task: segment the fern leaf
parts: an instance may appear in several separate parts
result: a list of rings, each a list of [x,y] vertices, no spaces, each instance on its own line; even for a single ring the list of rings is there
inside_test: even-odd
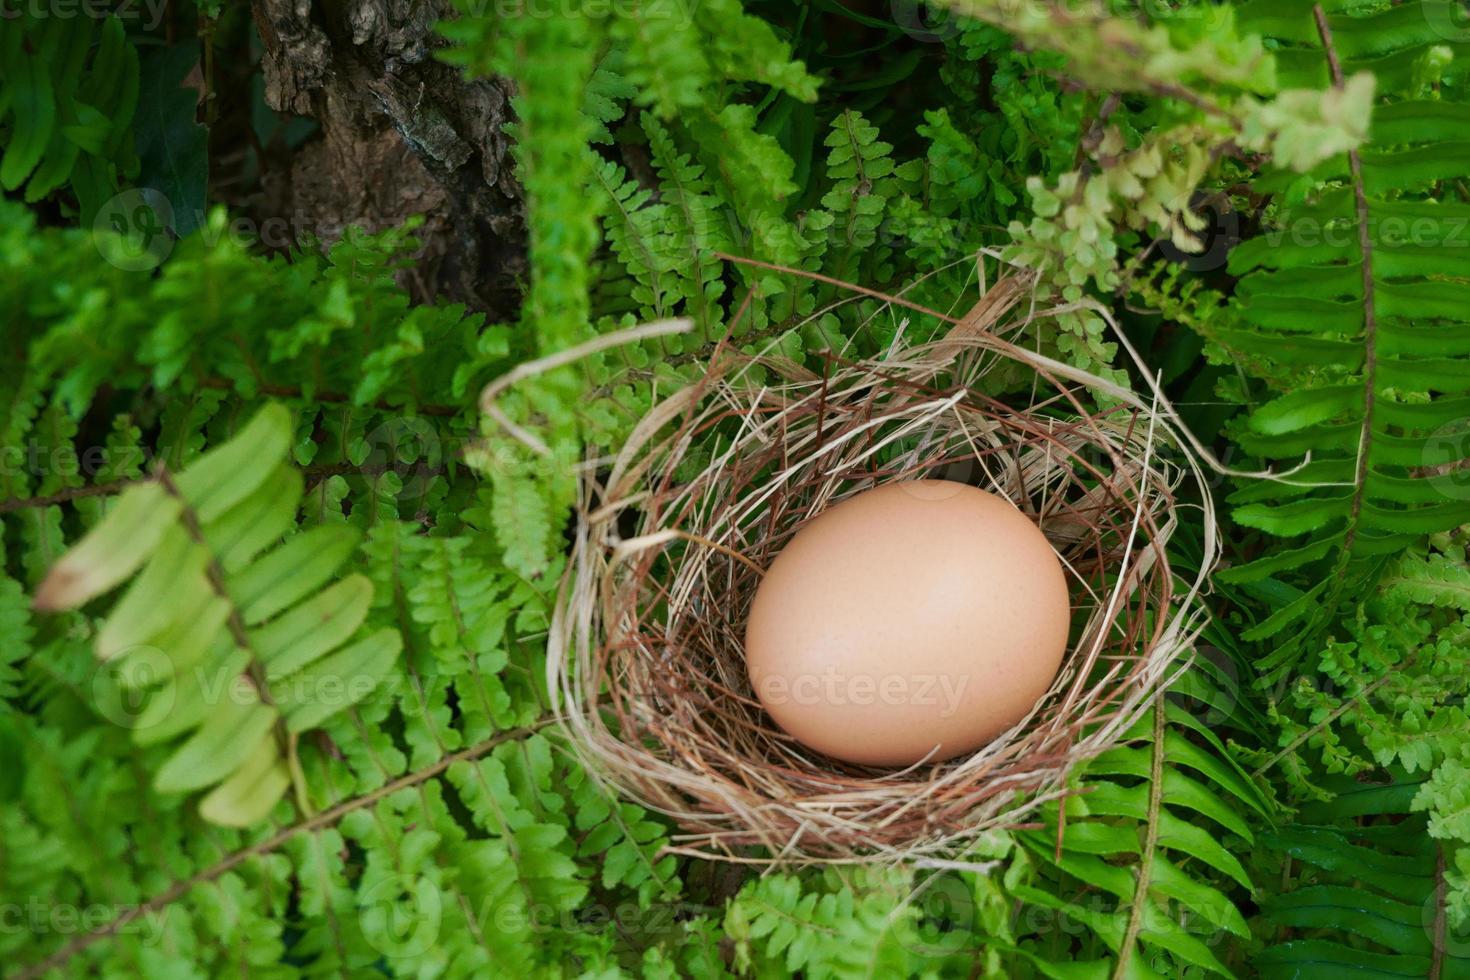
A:
[[[854,256],[867,256],[876,239],[879,226],[883,220],[887,197],[883,190],[894,168],[891,144],[878,140],[878,130],[855,111],[847,110],[837,117],[825,142],[829,149],[827,164],[831,187],[821,202],[836,218],[827,231],[830,241],[825,262],[832,276],[843,281],[863,279],[853,266]]]
[[[80,202],[83,222],[90,223],[103,201],[117,192],[124,176],[137,170],[128,130],[137,102],[139,59],[118,16],[94,17],[41,16],[39,12],[18,10],[8,13],[0,50],[0,126],[8,131],[0,158],[0,186],[12,191],[24,188],[24,200],[34,204],[70,184]]]
[[[12,28],[5,33],[4,55],[9,91],[5,101],[13,117],[13,130],[0,161],[0,185],[7,190],[16,190],[41,160],[56,123],[56,108],[48,64],[56,58],[58,46],[64,41],[66,27],[59,18],[51,18],[44,26],[27,33]],[[25,48],[34,43],[37,57],[33,58]]]
[[[602,867],[600,879],[603,889],[626,887],[636,892],[641,907],[647,908],[655,897],[667,899],[678,896],[681,884],[676,875],[677,858],[660,852],[669,842],[668,829],[642,807],[608,796],[608,792],[579,767],[571,771],[572,800],[576,808],[575,823],[581,835],[577,855],[601,860]]]
[[[748,970],[752,965],[820,978],[860,975],[909,975],[924,951],[912,931],[920,913],[918,907],[908,901],[912,885],[910,874],[897,868],[855,876],[846,882],[826,876],[812,882],[791,874],[772,874],[748,883],[726,908],[725,929],[736,944],[736,964]]]
[[[687,311],[701,329],[689,339],[692,344],[708,340],[720,316],[718,304],[724,292],[721,264],[712,256],[715,251],[733,247],[723,217],[718,213],[716,199],[710,194],[704,168],[679,151],[670,132],[651,115],[642,116],[642,125],[649,138],[652,161],[660,180],[660,193],[667,207],[666,219],[670,225],[669,266],[680,278]]]
[[[528,579],[541,579],[547,572],[551,559],[552,526],[549,509],[539,486],[524,476],[497,472],[491,474],[493,493],[492,515],[497,536],[502,546],[505,564]]]
[[[1241,277],[1230,305],[1231,322],[1212,335],[1279,394],[1251,411],[1237,440],[1252,453],[1288,465],[1310,451],[1314,470],[1275,488],[1274,502],[1239,503],[1236,520],[1291,542],[1236,579],[1292,572],[1324,584],[1298,633],[1271,662],[1269,681],[1301,656],[1302,640],[1324,626],[1344,596],[1376,567],[1372,556],[1401,549],[1419,537],[1470,521],[1470,504],[1444,493],[1446,482],[1434,446],[1449,402],[1464,390],[1469,349],[1454,340],[1464,330],[1464,275],[1444,248],[1464,231],[1454,211],[1427,206],[1421,195],[1438,181],[1470,175],[1470,162],[1454,151],[1455,123],[1467,110],[1460,102],[1407,89],[1405,77],[1379,72],[1381,108],[1372,125],[1369,148],[1334,156],[1315,170],[1305,205],[1281,208],[1278,227],[1234,250],[1229,269]],[[1318,17],[1306,2],[1282,7],[1253,2],[1241,10],[1240,22],[1282,43],[1283,75],[1297,75],[1316,57],[1315,80],[1335,85],[1359,66],[1413,56],[1441,40],[1417,6],[1384,10],[1332,9]],[[1326,72],[1330,57],[1338,74]]]
[[[1442,893],[1442,871],[1437,846],[1424,835],[1423,817],[1405,816],[1409,799],[1422,785],[1401,775],[1391,782],[1363,785],[1342,778],[1332,784],[1347,806],[1318,804],[1303,811],[1300,820],[1330,819],[1334,825],[1319,826],[1301,823],[1265,837],[1266,847],[1288,854],[1307,869],[1296,873],[1293,884],[1264,902],[1261,916],[1268,925],[1295,930],[1297,937],[1267,946],[1254,960],[1263,977],[1327,975],[1348,970],[1368,976],[1426,976],[1434,962],[1439,976],[1452,977],[1470,974],[1470,961],[1446,931],[1450,926],[1436,896]]]
[[[1197,918],[1211,929],[1249,936],[1245,920],[1226,892],[1233,884],[1250,889],[1251,877],[1226,843],[1233,832],[1249,843],[1255,836],[1237,806],[1260,807],[1257,795],[1230,765],[1182,734],[1186,716],[1175,706],[1162,702],[1125,736],[1123,743],[1090,762],[1080,784],[1084,791],[1067,799],[1065,821],[1057,804],[1045,808],[1045,829],[1017,832],[1017,839],[1046,875],[1016,891],[1019,898],[1049,908],[1087,929],[1112,955],[1071,970],[1040,956],[1027,957],[1048,976],[1151,976],[1161,962],[1172,961],[1223,976],[1233,975],[1189,924]],[[1069,898],[1074,881],[1113,899],[1111,905]]]
[[[10,710],[11,703],[19,693],[20,671],[18,665],[24,662],[31,652],[31,643],[34,633],[22,585],[7,576],[0,576],[0,716]]]
[[[608,161],[600,161],[594,168],[597,183],[607,204],[604,226],[608,240],[634,281],[632,297],[639,304],[640,314],[647,319],[661,319],[669,316],[671,285],[667,280],[671,267],[667,258],[671,250],[665,242],[662,230],[667,224],[665,205],[649,202],[651,193],[627,178],[622,168]]]
[[[818,79],[808,72],[802,63],[792,59],[790,46],[779,38],[768,23],[745,12],[736,0],[711,0],[686,9],[686,14],[692,16],[709,42],[711,61],[726,78],[762,82],[799,100],[812,101],[817,96]]]
[[[282,590],[251,565],[293,526],[302,488],[300,476],[283,463],[293,429],[289,412],[269,405],[233,439],[199,457],[175,477],[161,471],[156,479],[129,487],[113,510],[53,568],[37,592],[38,609],[74,609],[136,575],[95,636],[97,658],[112,663],[125,683],[148,684],[149,702],[136,719],[135,738],[151,743],[188,735],[156,771],[155,785],[161,793],[184,793],[215,787],[201,802],[201,814],[213,822],[244,827],[265,817],[293,780],[294,737],[365,696],[394,663],[401,641],[393,631],[381,631],[345,646],[363,621],[372,590],[364,576],[351,576],[309,599],[299,582]],[[319,581],[325,568],[290,543],[258,560],[282,580],[301,570],[304,583]],[[302,598],[281,616],[263,623],[261,611],[281,606]],[[241,587],[248,603],[248,618],[234,589]]]
[[[662,117],[669,118],[680,112],[700,105],[703,100],[703,88],[711,79],[710,68],[702,46],[689,43],[687,19],[677,4],[659,0],[634,0],[622,8],[610,24],[610,35],[622,42],[626,56],[625,77],[636,93],[635,102],[655,108]]]
[[[1380,582],[1381,587],[1391,593],[1403,596],[1414,602],[1426,605],[1455,608],[1470,613],[1470,571],[1465,564],[1445,554],[1432,554],[1424,558],[1405,556]]]

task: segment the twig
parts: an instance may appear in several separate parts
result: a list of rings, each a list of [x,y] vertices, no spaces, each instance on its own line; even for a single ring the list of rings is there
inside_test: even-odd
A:
[[[719,259],[740,264],[798,276],[862,294],[895,305],[906,307],[933,317],[952,325],[958,323],[958,319],[907,299],[810,271],[717,251],[713,253]]]
[[[480,397],[480,409],[514,437],[540,455],[549,456],[552,451],[537,436],[512,421],[496,404],[499,395],[505,390],[520,381],[571,363],[605,349],[654,337],[687,332],[694,325],[689,319],[671,319],[646,324],[599,336],[578,345],[532,361],[522,363],[485,386]]]
[[[79,499],[117,493],[138,480],[115,480],[107,483],[66,489],[52,494],[28,498],[12,498],[0,502],[0,515],[25,509],[50,506]]]
[[[78,937],[47,958],[16,973],[13,980],[35,980],[50,971],[61,967],[73,957],[96,943],[112,936],[137,919],[161,910],[181,898],[196,886],[218,878],[251,858],[271,853],[296,836],[333,825],[347,814],[371,805],[400,790],[420,784],[444,772],[455,763],[474,759],[486,754],[502,743],[528,736],[556,720],[555,715],[547,715],[528,725],[500,733],[475,745],[444,757],[428,767],[405,775],[361,796],[344,801],[306,820],[283,829],[262,841],[236,851],[195,875],[176,882],[149,901],[131,908],[104,925]]]

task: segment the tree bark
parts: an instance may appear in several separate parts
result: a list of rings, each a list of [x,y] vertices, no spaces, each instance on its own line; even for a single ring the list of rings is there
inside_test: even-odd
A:
[[[328,242],[338,239],[349,224],[376,231],[417,213],[425,215],[417,266],[406,274],[405,284],[416,300],[450,299],[500,319],[514,316],[526,263],[524,209],[503,127],[511,115],[508,82],[466,79],[458,69],[434,61],[433,52],[444,43],[434,33],[433,24],[450,13],[445,0],[252,0],[252,13],[265,49],[262,65],[266,103],[272,108],[318,120],[321,133],[292,154],[288,167],[270,171],[262,180],[263,209]]]

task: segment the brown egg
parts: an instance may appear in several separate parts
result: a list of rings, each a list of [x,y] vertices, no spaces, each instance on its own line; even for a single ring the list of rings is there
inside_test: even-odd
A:
[[[1069,636],[1069,597],[1060,561],[1039,529],[1008,500],[967,485],[942,479],[893,483],[855,495],[826,510],[800,530],[770,566],[754,597],[746,632],[747,667],[756,695],[779,726],[811,749],[848,762],[887,767],[953,758],[983,745],[1025,717],[1055,678]]]

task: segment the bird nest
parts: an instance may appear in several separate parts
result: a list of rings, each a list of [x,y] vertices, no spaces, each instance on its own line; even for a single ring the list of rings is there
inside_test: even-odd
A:
[[[1197,481],[1196,506],[1208,491],[1167,410],[1109,381],[1020,348],[1003,338],[1025,320],[1009,314],[1026,292],[1023,279],[1003,279],[937,343],[893,350],[880,359],[845,363],[832,359],[820,374],[778,357],[719,352],[701,380],[653,405],[607,470],[585,476],[572,556],[551,629],[547,678],[570,742],[595,776],[678,824],[671,851],[728,860],[787,863],[962,859],[966,844],[987,830],[1024,823],[1030,810],[1067,792],[1067,775],[1076,765],[1114,745],[1182,662],[1198,630],[1198,589],[1214,553],[1212,525],[1198,574],[1179,577],[1166,552],[1186,478]],[[803,524],[850,495],[893,481],[937,477],[971,483],[1009,499],[1040,528],[1060,556],[1071,590],[1072,630],[1062,668],[1027,718],[970,755],[896,771],[845,764],[806,749],[771,721],[750,687],[743,650],[745,620],[763,571]],[[1034,386],[1023,407],[982,393],[980,379],[1009,361],[1034,373]]]

